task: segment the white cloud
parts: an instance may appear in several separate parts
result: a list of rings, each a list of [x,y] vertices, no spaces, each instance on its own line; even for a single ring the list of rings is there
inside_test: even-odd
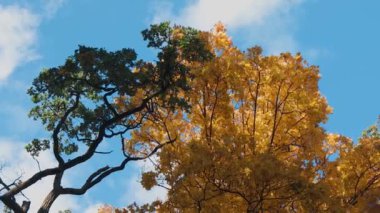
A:
[[[15,68],[21,64],[37,58],[38,56],[34,49],[35,44],[37,40],[37,31],[40,21],[39,17],[26,8],[22,8],[16,5],[8,6],[0,6],[0,77],[0,81],[4,80],[13,72]]]
[[[304,54],[305,57],[309,62],[314,63],[322,58],[329,58],[334,57],[333,53],[327,49],[325,48],[313,48],[306,50]]]
[[[13,103],[8,103],[5,101],[0,101],[1,108],[0,109],[0,116],[3,118],[0,124],[4,125],[3,130],[7,131],[6,133],[2,133],[10,136],[15,136],[19,134],[23,134],[27,135],[34,136],[40,131],[42,130],[41,124],[28,117],[28,110],[21,106]],[[13,128],[16,127],[18,128]]]
[[[214,24],[220,21],[227,25],[228,29],[234,34],[235,33],[247,40],[251,40],[246,45],[254,45],[252,42],[258,43],[264,46],[269,53],[276,53],[284,51],[296,51],[297,45],[293,36],[293,29],[291,10],[299,5],[303,0],[211,0],[195,0],[189,1],[186,7],[181,9],[176,12],[172,12],[173,4],[167,1],[164,1],[156,6],[153,22],[157,23],[162,21],[169,20],[175,23],[194,27],[203,30],[208,30],[212,28]]]
[[[2,178],[6,181],[11,181],[20,175],[22,175],[22,180],[29,177],[38,171],[38,167],[36,162],[32,158],[23,148],[23,143],[13,141],[5,139],[0,139],[0,163],[5,163],[6,167],[2,170],[0,174]],[[31,207],[30,212],[37,212],[39,206],[52,187],[53,180],[51,176],[47,178],[42,180],[25,190],[24,193],[27,197],[31,199]],[[57,212],[60,210],[70,209],[75,210],[79,208],[79,205],[75,199],[71,196],[60,196],[56,201],[51,208],[51,212]],[[49,152],[44,152],[40,154],[38,159],[42,169],[49,167],[55,166],[52,154]],[[19,201],[26,199],[23,197],[18,197]],[[68,184],[70,180],[66,180],[65,184]],[[0,210],[2,207],[0,205]]]
[[[164,21],[171,20],[175,22],[175,23],[179,23],[175,20],[174,20],[173,7],[173,3],[169,1],[155,1],[152,3],[152,7],[154,16],[152,20],[148,20],[149,24],[151,23],[149,22],[155,23],[159,23]]]
[[[22,4],[22,1],[15,1],[15,3],[11,5],[0,5],[0,82],[4,81],[13,73],[16,68],[25,63],[36,59],[40,57],[36,50],[36,46],[38,39],[38,29],[42,21],[53,17],[57,12],[60,7],[64,4],[66,0],[42,0],[37,3],[37,8],[34,10],[26,4]],[[24,5],[26,6],[19,6]]]
[[[44,8],[45,15],[49,18],[50,18],[54,15],[55,15],[59,8],[64,4],[65,0],[43,0]]]

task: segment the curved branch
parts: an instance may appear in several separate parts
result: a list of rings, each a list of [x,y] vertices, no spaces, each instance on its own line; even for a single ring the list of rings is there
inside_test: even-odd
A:
[[[55,128],[54,129],[52,137],[53,139],[53,149],[54,155],[59,164],[59,166],[62,166],[64,164],[64,160],[63,159],[60,155],[59,144],[59,138],[58,136],[60,132],[62,127],[66,121],[69,115],[78,107],[80,98],[80,94],[77,94],[75,100],[74,105],[69,108],[62,117]]]
[[[119,166],[113,167],[106,166],[99,169],[89,176],[84,184],[79,188],[62,188],[61,193],[61,194],[65,194],[82,195],[88,191],[86,190],[88,190],[100,182],[106,177],[115,172],[123,170],[128,162],[146,159],[150,157],[154,154],[161,148],[166,145],[174,142],[177,139],[173,139],[159,145],[154,148],[148,155],[141,157],[126,157]]]
[[[103,96],[103,100],[106,106],[110,109],[114,116],[117,116],[118,114],[116,110],[109,102],[107,97],[115,93],[117,91],[114,89],[108,92]]]
[[[57,167],[54,168],[46,169],[39,172],[38,172],[31,177],[25,181],[22,182],[15,187],[10,190],[6,193],[4,195],[0,196],[0,199],[4,198],[2,197],[13,196],[19,193],[23,190],[29,187],[43,178],[47,176],[54,175],[61,171],[61,169]]]

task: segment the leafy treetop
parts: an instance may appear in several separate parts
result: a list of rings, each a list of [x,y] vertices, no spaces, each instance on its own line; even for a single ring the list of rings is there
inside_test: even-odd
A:
[[[203,32],[202,35],[207,47],[214,56],[211,60],[190,64],[192,77],[189,81],[190,90],[184,91],[192,107],[189,112],[162,113],[159,120],[147,120],[139,129],[134,130],[128,143],[143,146],[170,136],[178,138],[177,142],[162,149],[153,171],[148,171],[143,174],[141,183],[147,189],[157,186],[167,188],[167,201],[158,201],[149,206],[159,212],[344,212],[348,209],[354,212],[362,212],[374,206],[380,192],[380,140],[378,127],[374,126],[365,132],[356,145],[350,139],[341,135],[326,133],[320,124],[327,121],[327,116],[333,111],[318,89],[319,71],[318,67],[308,65],[300,54],[283,53],[277,56],[264,56],[260,47],[253,47],[244,52],[235,47],[222,24],[217,24],[211,32]],[[133,150],[133,146],[126,149]]]

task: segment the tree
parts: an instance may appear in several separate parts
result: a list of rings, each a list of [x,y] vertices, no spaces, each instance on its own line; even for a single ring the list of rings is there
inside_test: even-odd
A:
[[[124,169],[127,163],[144,159],[151,156],[164,146],[173,142],[178,138],[167,135],[151,143],[146,143],[142,146],[124,140],[129,131],[140,128],[143,123],[148,121],[153,122],[161,117],[171,113],[175,110],[179,112],[188,108],[187,102],[182,93],[189,89],[188,82],[189,77],[187,64],[194,62],[201,62],[209,59],[211,55],[205,47],[199,31],[178,26],[170,27],[169,23],[162,23],[142,32],[144,40],[148,41],[148,46],[156,49],[158,53],[156,63],[138,60],[134,50],[127,49],[111,52],[102,49],[80,46],[72,56],[68,57],[65,63],[61,66],[43,70],[34,81],[32,87],[27,91],[35,105],[30,112],[30,116],[35,119],[41,120],[47,131],[51,133],[51,138],[35,139],[25,148],[33,157],[37,157],[41,151],[52,151],[58,166],[41,170],[28,179],[21,179],[15,183],[7,184],[1,180],[0,199],[7,207],[15,212],[27,212],[31,203],[24,201],[22,205],[17,202],[16,197],[29,187],[48,176],[54,176],[54,182],[50,192],[46,197],[38,212],[48,212],[56,198],[61,195],[81,195],[113,173]],[[97,151],[101,143],[110,138],[120,138],[120,148],[124,157],[120,164],[115,166],[104,165],[89,175],[84,183],[78,188],[67,187],[62,185],[62,179],[67,171],[89,160],[96,154],[108,154]],[[182,30],[181,38],[174,38],[176,30]]]
[[[153,203],[157,212],[326,212],[362,212],[376,204],[380,191],[380,136],[378,127],[374,126],[365,132],[356,145],[351,139],[341,135],[327,133],[321,126],[332,111],[318,89],[319,71],[318,67],[308,65],[300,54],[283,53],[277,56],[264,56],[260,47],[254,47],[243,52],[233,45],[222,24],[217,24],[213,31],[201,34],[213,56],[213,60],[190,64],[192,77],[189,82],[190,90],[186,91],[192,109],[188,112],[178,111],[167,113],[159,119],[147,121],[132,132],[131,144],[139,143],[148,144],[156,140],[161,140],[167,135],[176,135],[178,141],[170,146],[166,146],[159,152],[154,171],[148,171],[143,174],[141,182],[146,189],[158,186],[168,189],[168,200]]]

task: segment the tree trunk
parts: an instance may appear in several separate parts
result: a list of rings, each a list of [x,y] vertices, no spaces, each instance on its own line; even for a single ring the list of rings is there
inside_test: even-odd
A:
[[[28,212],[30,207],[31,202],[29,201],[23,201],[22,206],[21,206],[24,211],[24,212]]]
[[[15,212],[22,213],[26,212],[22,207],[18,205],[13,197],[5,196],[1,198],[1,200],[7,208],[8,208]]]
[[[59,195],[59,193],[58,193],[54,190],[52,190],[46,197],[43,203],[38,211],[38,213],[48,213],[53,203]]]
[[[247,207],[247,211],[245,212],[250,213],[256,213],[260,212],[258,208],[259,208],[258,203],[252,202],[254,203],[249,203]]]
[[[249,206],[248,207],[246,212],[249,213],[256,213],[255,207]]]

